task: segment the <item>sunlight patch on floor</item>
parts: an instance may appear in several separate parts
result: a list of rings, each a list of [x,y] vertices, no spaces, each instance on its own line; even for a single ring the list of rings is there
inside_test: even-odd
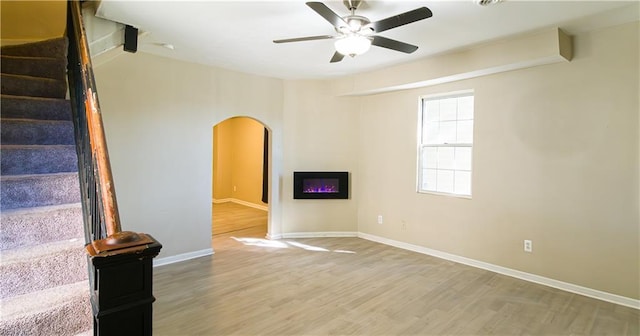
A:
[[[333,252],[338,253],[353,254],[357,253],[355,251],[343,250],[333,250]]]
[[[289,244],[293,246],[301,248],[306,250],[313,251],[319,251],[328,252],[329,250],[319,247],[309,245],[296,242],[286,242]]]
[[[291,241],[278,241],[258,238],[242,237],[233,237],[229,237],[245,245],[250,246],[255,246],[273,248],[287,248],[292,247],[299,248],[310,251],[321,252],[329,252],[350,254],[354,254],[357,252],[346,250],[329,250],[321,247],[304,244],[299,242]]]
[[[234,237],[232,236],[231,238],[239,242],[249,246],[271,247],[274,248],[288,248],[288,245],[282,242],[274,241],[265,239],[255,238],[240,238]]]

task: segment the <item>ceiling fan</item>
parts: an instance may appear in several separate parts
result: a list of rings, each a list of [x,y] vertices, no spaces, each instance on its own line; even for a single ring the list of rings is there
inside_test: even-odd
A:
[[[372,23],[368,18],[354,14],[363,0],[343,0],[344,4],[350,11],[349,15],[342,17],[334,12],[321,2],[306,2],[307,5],[326,20],[333,25],[338,35],[323,35],[284,39],[274,40],[273,43],[284,43],[328,39],[335,39],[335,46],[336,50],[330,61],[332,63],[339,62],[347,55],[354,57],[368,51],[371,45],[407,53],[411,53],[418,49],[418,46],[383,37],[375,34],[394,28],[431,17],[433,13],[426,7],[422,7],[397,15],[392,16]]]

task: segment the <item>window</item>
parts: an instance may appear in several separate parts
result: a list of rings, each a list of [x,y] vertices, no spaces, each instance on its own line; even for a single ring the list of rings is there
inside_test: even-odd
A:
[[[466,92],[435,97],[425,97],[421,99],[418,170],[418,192],[449,194],[463,196],[471,196],[471,180],[474,110],[474,99],[473,92]]]

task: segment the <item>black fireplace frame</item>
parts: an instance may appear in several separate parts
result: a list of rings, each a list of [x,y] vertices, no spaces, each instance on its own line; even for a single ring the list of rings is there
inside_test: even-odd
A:
[[[342,171],[332,171],[328,172],[316,171],[295,171],[293,177],[293,199],[349,199],[349,173]],[[304,181],[310,179],[338,179],[338,192],[326,193],[319,193],[321,192],[314,193],[304,192],[303,188],[304,184]]]

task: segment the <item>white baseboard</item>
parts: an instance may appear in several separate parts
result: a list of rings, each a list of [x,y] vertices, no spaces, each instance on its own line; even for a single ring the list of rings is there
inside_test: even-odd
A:
[[[329,237],[358,237],[358,232],[336,231],[338,232],[302,232],[284,233],[279,235],[278,234],[279,238],[270,238],[272,239],[276,239],[299,238],[306,238]]]
[[[282,235],[283,234],[276,234],[272,235],[268,233],[267,234],[265,238],[269,240],[278,240],[283,238]]]
[[[215,254],[212,248],[205,249],[191,252],[189,252],[180,254],[172,256],[156,259],[153,260],[153,266],[156,267],[175,263],[210,255]]]
[[[630,298],[597,290],[561,281],[504,267],[472,259],[467,258],[444,252],[420,246],[359,232],[358,237],[372,241],[432,256],[462,264],[509,276],[523,280],[547,286],[605,301],[636,309],[640,309],[640,300]]]
[[[238,199],[232,198],[226,198],[222,199],[212,199],[212,203],[217,203],[215,204],[230,202],[242,205],[261,210],[266,211],[268,211],[268,206],[253,203]]]

